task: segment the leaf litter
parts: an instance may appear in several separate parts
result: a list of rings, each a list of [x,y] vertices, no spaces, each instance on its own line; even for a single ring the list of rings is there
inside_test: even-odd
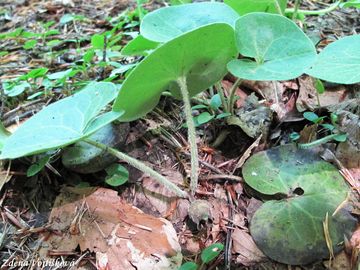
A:
[[[171,225],[160,218],[150,216],[165,217],[173,223],[182,246],[183,254],[190,257],[200,252],[203,248],[216,241],[224,241],[230,230],[233,248],[224,252],[232,253],[234,261],[245,266],[264,267],[268,266],[272,269],[280,269],[286,266],[262,261],[268,260],[255,244],[247,229],[255,212],[262,203],[253,197],[251,191],[242,182],[238,183],[218,177],[205,178],[214,172],[204,162],[201,169],[202,179],[197,195],[209,202],[212,210],[210,222],[197,228],[188,225],[188,200],[176,199],[151,179],[138,173],[133,174],[133,182],[118,196],[114,191],[101,189],[83,194],[77,189],[72,190],[75,194],[73,199],[58,197],[58,201],[69,202],[63,206],[57,205],[51,210],[50,219],[56,221],[49,226],[56,226],[44,234],[49,238],[41,244],[50,243],[49,247],[41,248],[45,254],[51,249],[54,255],[70,254],[81,261],[79,249],[94,251],[96,261],[85,252],[84,262],[95,265],[100,269],[107,269],[108,265],[119,264],[119,258],[114,258],[113,252],[120,252],[128,263],[121,261],[128,270],[135,266],[141,268],[141,261],[135,260],[143,255],[136,250],[144,249],[145,263],[156,261],[164,254],[167,260],[169,254],[180,255],[180,248],[176,242],[172,242],[163,235],[159,235],[161,224],[167,224],[170,232],[169,237],[174,240],[177,236]],[[226,151],[221,153],[215,148],[215,156],[220,158],[210,159],[201,152],[201,158],[208,160],[209,164],[225,175],[240,170],[244,161],[263,148],[268,149],[277,143],[286,141],[286,132],[299,127],[287,126],[286,120],[294,109],[295,100],[298,111],[317,108],[316,91],[311,80],[299,78],[299,87],[295,80],[276,83],[276,89],[280,91],[275,95],[272,83],[253,87],[254,82],[243,82],[238,88],[236,94],[241,97],[236,102],[238,111],[243,108],[247,96],[254,90],[262,105],[276,112],[276,117],[272,118],[271,123],[280,124],[280,132],[273,136],[273,141],[265,140],[261,142],[251,138],[238,139],[239,128],[233,129],[223,145],[238,146],[236,157],[228,155]],[[11,21],[7,23],[5,29],[10,29],[23,20],[22,16],[32,14],[35,9],[37,17],[46,20],[55,18],[60,19],[61,15],[69,11],[84,11],[89,14],[91,26],[79,21],[77,31],[68,26],[68,38],[80,35],[85,36],[107,27],[107,22],[98,19],[100,9],[105,14],[115,14],[122,4],[125,7],[133,5],[125,2],[115,6],[109,1],[94,4],[99,8],[78,5],[77,1],[54,1],[50,2],[34,1],[29,8],[19,5]],[[354,131],[349,140],[340,144],[336,150],[336,156],[343,166],[341,170],[347,179],[351,177],[354,189],[358,191],[359,175],[356,150],[358,120],[347,119],[345,124],[340,124],[342,128],[349,127],[348,131]],[[156,167],[165,167],[160,171],[180,185],[184,185],[184,180],[188,166],[174,149],[166,144],[176,154],[168,156],[170,161],[165,166],[155,158],[150,159],[148,154],[161,155],[160,147],[154,149],[146,148],[144,141],[148,141],[150,135],[145,132],[134,132],[137,137],[134,142],[147,150],[141,157]],[[26,228],[26,223],[34,217],[26,211],[19,199],[15,204],[10,203],[18,196],[9,189],[0,200],[0,205],[7,207],[1,210],[6,222],[3,232],[7,244],[15,232],[15,228]],[[2,64],[6,64],[9,76],[17,77],[17,72],[25,72],[40,62],[25,62],[25,53],[21,52],[19,54],[11,53],[0,59]],[[354,97],[346,94],[344,86],[340,86],[319,96],[321,109]],[[218,134],[213,130],[225,128],[217,125],[207,125],[200,129],[202,140],[209,142]],[[136,237],[142,234],[162,252],[155,254]],[[333,269],[346,269],[349,261],[345,254],[339,253],[346,263],[336,263],[337,255],[332,263]],[[350,242],[353,262],[359,246],[356,231]],[[124,200],[140,207],[151,216],[145,215],[124,202]],[[16,172],[10,171],[9,177],[19,176],[23,167],[18,166]],[[57,185],[59,179],[45,174],[45,179]],[[120,250],[115,243],[128,243],[129,249]],[[340,35],[352,31],[345,27],[343,31],[336,28],[335,33]],[[64,59],[73,57],[77,53],[71,48]],[[6,210],[9,205],[18,207],[21,211],[17,214],[14,208],[10,211]],[[66,66],[66,61],[55,65],[54,69]],[[232,79],[221,82],[231,88]],[[151,145],[159,144],[159,139],[150,140]],[[236,209],[235,214],[230,216],[231,205]],[[160,246],[154,240],[165,239]],[[304,125],[297,119],[298,126],[302,129]],[[230,219],[235,229],[227,225]],[[33,17],[25,16],[30,24]],[[355,20],[359,19],[352,14],[347,14]],[[46,222],[38,228],[47,227]],[[62,237],[57,232],[65,232]],[[6,79],[5,75],[0,74],[2,79]],[[325,33],[332,30],[324,28]],[[179,263],[180,259],[176,258],[175,263]],[[129,213],[129,217],[120,214]],[[51,239],[56,247],[51,246]],[[162,106],[170,106],[165,102]],[[182,152],[186,152],[185,144]],[[337,12],[335,18],[340,18]],[[20,63],[20,68],[14,69]],[[9,171],[4,167],[4,173]],[[136,182],[142,182],[142,187]],[[161,141],[162,148],[165,141]],[[177,107],[176,103],[171,107]],[[311,21],[315,24],[320,22]]]

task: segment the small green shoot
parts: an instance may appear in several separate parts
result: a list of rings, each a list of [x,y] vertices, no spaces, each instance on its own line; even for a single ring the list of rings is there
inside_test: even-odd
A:
[[[107,174],[107,178],[106,176],[105,181],[108,185],[115,187],[125,184],[128,181],[129,177],[129,173],[127,169],[123,166],[119,164],[113,164],[108,167],[105,170]]]
[[[36,162],[29,167],[26,174],[28,176],[26,177],[31,177],[35,175],[41,171],[49,161],[50,159],[50,155],[45,155]]]
[[[204,269],[205,265],[210,263],[211,262],[220,255],[224,248],[224,245],[220,243],[214,243],[209,246],[202,251],[200,256],[201,258],[201,264],[197,264],[194,262],[187,262],[181,266],[179,270],[200,270]]]

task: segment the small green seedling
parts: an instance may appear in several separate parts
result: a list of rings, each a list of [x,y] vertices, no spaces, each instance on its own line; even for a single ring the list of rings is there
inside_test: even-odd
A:
[[[194,117],[195,126],[197,127],[210,122],[210,121],[225,118],[231,115],[231,113],[226,112],[222,112],[218,113],[221,106],[223,105],[219,94],[216,94],[211,97],[211,99],[207,101],[207,105],[201,104],[193,106],[192,109],[193,111],[198,110],[205,110],[205,111]]]
[[[204,269],[205,265],[209,263],[219,256],[219,255],[222,251],[224,249],[224,245],[220,243],[215,243],[205,248],[201,253],[201,264],[199,264],[192,262],[188,262],[182,265],[179,270],[200,270]]]
[[[338,142],[342,142],[346,141],[347,137],[347,135],[338,131],[337,126],[337,115],[333,113],[331,115],[331,124],[327,123],[323,123],[324,119],[326,119],[326,116],[319,117],[316,113],[312,112],[305,112],[303,115],[305,119],[312,122],[316,125],[320,125],[331,133],[331,134],[311,142],[307,143],[300,143],[299,142],[298,147],[302,149],[305,149],[317,146],[328,142],[334,140]],[[294,134],[293,137],[295,136]]]
[[[128,181],[129,177],[129,173],[127,169],[123,166],[119,164],[113,164],[108,167],[105,170],[107,174],[105,181],[108,185],[115,187],[125,184]]]
[[[50,159],[50,155],[46,155],[42,157],[39,160],[33,164],[28,168],[27,173],[26,172],[27,177],[31,177],[39,173],[45,166],[49,161]]]

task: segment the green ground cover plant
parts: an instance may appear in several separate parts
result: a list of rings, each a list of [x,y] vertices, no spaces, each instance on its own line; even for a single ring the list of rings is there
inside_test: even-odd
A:
[[[130,70],[121,85],[109,82],[91,82],[84,88],[73,95],[51,104],[29,119],[10,135],[2,125],[0,131],[1,159],[13,159],[37,154],[64,147],[79,141],[83,141],[104,150],[149,175],[181,197],[188,197],[193,201],[198,182],[199,166],[196,138],[196,124],[192,115],[191,98],[217,84],[229,72],[236,76],[239,84],[241,79],[264,81],[289,80],[307,74],[319,79],[344,84],[360,83],[359,57],[360,35],[345,37],[329,45],[318,54],[314,44],[294,22],[283,15],[285,0],[263,10],[278,14],[240,10],[232,5],[211,2],[178,5],[159,9],[144,16],[141,22],[139,35],[121,51],[128,55],[146,55],[144,59],[128,69],[122,69],[120,74]],[[245,180],[252,188],[265,195],[284,194],[292,196],[289,204],[283,200],[269,200],[256,212],[251,229],[254,239],[269,257],[282,262],[292,264],[308,263],[317,258],[327,256],[326,244],[319,232],[327,214],[333,214],[337,206],[345,200],[348,189],[339,174],[328,164],[314,158],[311,164],[304,162],[304,167],[299,166],[289,172],[287,169],[295,159],[304,157],[306,149],[296,152],[292,146],[287,146],[282,150],[275,150],[255,156],[247,162],[244,171]],[[113,121],[128,122],[144,116],[156,107],[164,91],[183,102],[191,156],[190,189],[185,191],[143,163],[117,150],[90,139],[90,135]],[[83,63],[78,70],[86,73],[96,54],[103,56],[98,66],[103,67],[111,63],[110,50],[116,39],[115,31],[92,36],[90,50],[83,55]],[[47,75],[47,69],[32,70],[19,80],[26,83],[11,89],[13,96],[21,93],[41,76],[54,80],[61,80],[75,75],[73,68],[64,73]],[[339,243],[344,232],[352,230],[352,220],[341,213],[331,217],[331,234],[335,245]],[[124,182],[127,175],[122,168],[108,168],[107,183],[115,186]],[[269,164],[277,174],[271,178],[273,183],[263,182],[267,175],[253,175],[252,170],[264,162]],[[277,210],[279,214],[265,234],[258,229],[270,218],[266,213]],[[319,251],[315,258],[304,251],[309,244],[310,239],[317,239],[313,249]],[[234,102],[231,94],[228,102],[219,94],[220,101],[231,115]],[[294,241],[286,241],[281,234],[283,230],[293,230]],[[302,177],[303,170],[309,170],[309,177],[304,177],[302,184],[293,182]],[[282,162],[274,164],[263,156],[268,155]],[[314,178],[325,178],[323,185],[315,183]],[[286,250],[299,253],[292,259]],[[322,201],[316,209],[313,205],[314,200]],[[322,194],[317,187],[329,187]],[[297,187],[303,189],[303,194],[296,194]],[[304,227],[311,228],[309,235],[304,232]],[[299,247],[290,246],[300,239]],[[43,42],[48,36],[45,31],[42,35]],[[296,228],[285,224],[296,222]],[[309,193],[313,196],[295,197]],[[292,220],[301,216],[301,222]],[[290,176],[284,181],[283,173]],[[32,44],[28,43],[24,45],[31,49]],[[285,250],[275,248],[282,245]],[[111,81],[112,77],[102,79]],[[284,163],[282,155],[287,157]],[[279,241],[273,243],[270,238]],[[341,227],[342,221],[347,226]],[[220,106],[218,100],[215,105]]]

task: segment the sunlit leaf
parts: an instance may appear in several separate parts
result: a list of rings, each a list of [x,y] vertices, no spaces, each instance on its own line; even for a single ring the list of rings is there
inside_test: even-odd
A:
[[[94,82],[90,84],[81,91],[69,97],[63,99],[48,106],[43,109],[20,126],[5,142],[0,157],[2,159],[11,159],[23,156],[44,152],[48,150],[68,145],[77,141],[84,137],[89,135],[120,116],[122,112],[111,112],[97,117],[101,110],[116,97],[118,90],[114,84],[101,82],[99,83]]]

